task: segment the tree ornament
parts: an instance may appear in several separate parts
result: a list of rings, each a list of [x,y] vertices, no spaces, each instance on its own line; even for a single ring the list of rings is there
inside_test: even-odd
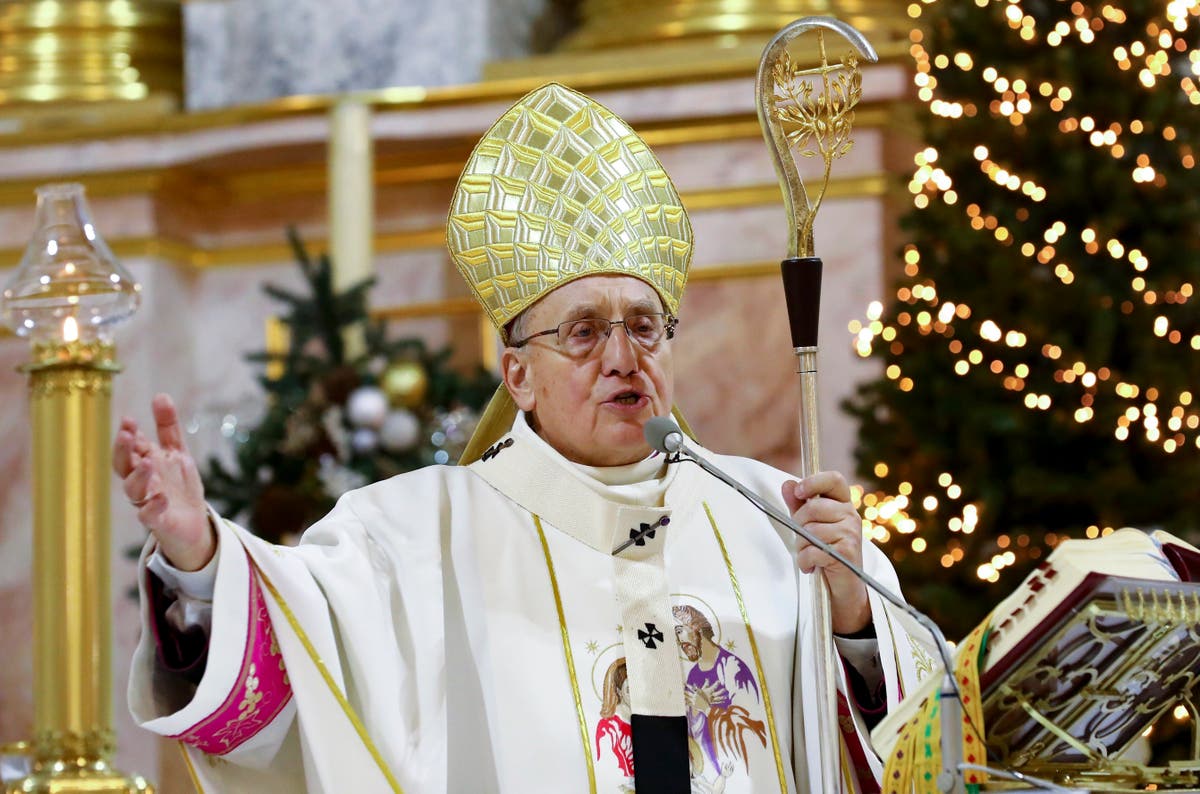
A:
[[[421,363],[414,361],[397,361],[388,367],[383,373],[380,379],[381,386],[392,406],[411,409],[422,405],[428,391],[429,377],[425,368]]]
[[[366,427],[360,427],[353,431],[351,438],[351,446],[355,453],[361,455],[368,455],[375,451],[379,444],[380,438],[378,433],[373,429]]]
[[[357,389],[349,395],[346,405],[347,417],[352,425],[357,427],[380,428],[387,414],[388,408],[388,399],[382,390],[373,386],[365,386]]]
[[[403,452],[411,449],[418,443],[421,428],[419,420],[411,411],[402,408],[390,412],[385,419],[379,434],[384,449],[393,452]]]

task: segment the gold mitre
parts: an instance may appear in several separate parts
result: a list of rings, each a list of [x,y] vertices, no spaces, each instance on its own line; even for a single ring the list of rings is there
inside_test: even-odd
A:
[[[547,293],[577,278],[602,274],[628,275],[644,280],[658,292],[667,312],[677,315],[693,248],[692,228],[678,194],[658,159],[625,121],[588,97],[557,83],[549,83],[519,99],[485,134],[472,153],[454,191],[447,226],[447,246],[460,272],[506,343],[505,325]],[[502,383],[483,413],[459,463],[472,463],[510,428],[518,409]],[[675,415],[689,436],[691,431],[676,410]]]
[[[588,97],[560,84],[549,83],[519,99],[485,134],[472,153],[454,191],[447,227],[447,246],[460,272],[503,339],[506,324],[550,291],[577,278],[601,274],[630,275],[644,280],[660,294],[667,312],[677,315],[693,247],[691,226],[677,192],[659,161],[627,123]]]

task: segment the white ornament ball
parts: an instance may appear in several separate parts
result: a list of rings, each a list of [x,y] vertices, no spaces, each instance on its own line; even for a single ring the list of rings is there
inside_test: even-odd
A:
[[[351,424],[357,427],[380,428],[387,415],[389,407],[387,397],[381,389],[371,386],[366,386],[357,389],[349,396],[346,406],[347,416]]]
[[[354,451],[359,454],[369,454],[377,448],[379,443],[379,437],[375,430],[367,428],[358,428],[353,433],[351,437],[351,445]]]
[[[395,452],[402,452],[413,448],[419,440],[421,428],[420,423],[416,416],[408,410],[401,409],[390,412],[385,419],[380,430],[381,442],[385,449]]]

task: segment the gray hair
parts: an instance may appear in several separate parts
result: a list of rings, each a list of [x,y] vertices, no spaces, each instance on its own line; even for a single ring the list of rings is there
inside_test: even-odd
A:
[[[506,327],[506,344],[511,346],[514,340],[519,340],[523,338],[527,332],[526,330],[528,309],[524,310],[509,322]]]

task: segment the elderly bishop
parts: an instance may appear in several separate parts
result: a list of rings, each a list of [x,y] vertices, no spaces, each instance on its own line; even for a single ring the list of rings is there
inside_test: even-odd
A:
[[[129,705],[143,728],[179,741],[202,791],[427,792],[818,792],[815,767],[821,742],[839,745],[842,791],[878,791],[881,769],[867,730],[916,683],[918,647],[886,605],[839,564],[778,526],[696,466],[668,462],[644,441],[643,424],[674,409],[672,346],[692,248],[692,228],[672,182],[645,143],[619,117],[580,93],[552,83],[525,96],[502,116],[474,149],[454,194],[446,236],[453,260],[504,341],[501,385],[460,466],[433,466],[351,491],[292,548],[271,546],[208,508],[169,397],[154,400],[155,440],[124,419],[114,446],[114,467],[151,536],[141,559],[142,636],[130,680]],[[881,552],[866,542],[844,478],[830,471],[799,481],[753,460],[708,453],[723,468],[790,511],[796,520],[895,589],[895,574]],[[824,575],[831,590],[839,723],[817,736],[807,715],[820,695],[813,664],[817,644],[807,582]]]

